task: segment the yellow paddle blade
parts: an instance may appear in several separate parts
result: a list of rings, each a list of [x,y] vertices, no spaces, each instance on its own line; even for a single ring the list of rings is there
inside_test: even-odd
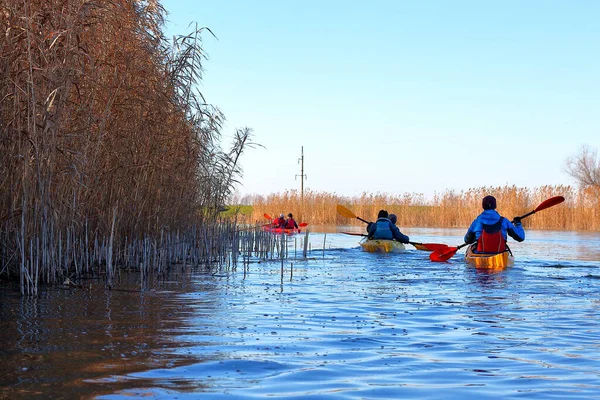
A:
[[[348,218],[357,218],[357,217],[352,211],[345,207],[341,205],[337,205],[337,212],[341,215]]]

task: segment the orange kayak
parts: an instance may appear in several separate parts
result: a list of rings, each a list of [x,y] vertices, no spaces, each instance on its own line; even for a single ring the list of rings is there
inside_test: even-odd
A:
[[[478,254],[472,252],[471,246],[469,246],[465,255],[465,259],[468,264],[473,266],[479,269],[501,269],[510,266],[514,265],[514,257],[508,251],[500,253],[494,254]]]

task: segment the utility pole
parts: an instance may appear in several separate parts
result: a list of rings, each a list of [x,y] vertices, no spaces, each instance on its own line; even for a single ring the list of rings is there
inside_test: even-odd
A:
[[[306,175],[304,173],[304,164],[303,145],[301,148],[301,156],[298,160],[298,161],[301,165],[301,174],[294,177],[296,178],[299,176],[301,177],[301,205],[303,208],[303,199],[304,183],[304,179],[306,179]]]

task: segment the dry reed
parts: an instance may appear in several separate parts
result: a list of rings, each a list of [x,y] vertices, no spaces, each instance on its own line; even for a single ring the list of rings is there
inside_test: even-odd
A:
[[[0,210],[0,276],[7,278],[19,277],[23,294],[36,294],[40,283],[56,283],[90,274],[106,274],[108,287],[113,286],[122,265],[132,265],[143,273],[158,272],[175,257],[169,244],[183,235],[194,262],[223,260],[222,242],[211,239],[221,228],[218,211],[230,194],[241,172],[237,162],[244,149],[252,145],[250,129],[238,129],[230,151],[220,150],[222,113],[209,104],[197,90],[206,56],[202,48],[202,34],[211,31],[202,28],[168,42],[162,32],[165,12],[158,1],[110,0],[96,1],[54,0],[0,1]],[[218,255],[211,258],[201,247]],[[177,258],[186,254],[179,249]]]
[[[291,212],[298,216],[297,220],[311,224],[329,224],[333,225],[362,224],[357,220],[351,220],[336,213],[336,205],[341,204],[352,210],[357,216],[369,220],[374,220],[379,210],[385,209],[398,215],[398,225],[404,227],[461,227],[466,228],[481,211],[481,201],[484,196],[489,194],[497,197],[498,211],[507,218],[522,215],[534,209],[544,200],[554,196],[561,195],[565,197],[565,203],[547,210],[523,221],[525,227],[530,229],[571,230],[600,230],[599,194],[600,190],[596,187],[577,188],[560,186],[544,186],[532,189],[518,188],[514,186],[473,188],[466,191],[457,192],[449,190],[441,194],[437,194],[430,200],[425,200],[421,194],[410,194],[396,195],[381,193],[372,194],[363,193],[359,196],[347,197],[325,192],[304,191],[303,203],[298,192],[293,190],[266,196],[256,196],[252,198],[253,208],[252,218],[265,220],[263,213],[274,215]]]

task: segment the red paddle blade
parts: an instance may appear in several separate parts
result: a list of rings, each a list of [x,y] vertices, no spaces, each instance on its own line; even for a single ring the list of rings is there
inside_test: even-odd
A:
[[[535,211],[536,212],[540,211],[553,206],[562,203],[566,199],[562,196],[556,196],[546,200],[539,204]]]
[[[419,250],[436,251],[441,251],[449,249],[448,245],[444,244],[434,243],[419,243]]]
[[[270,215],[266,213],[264,213],[263,216],[267,219],[271,220],[272,219]]]
[[[436,262],[443,262],[448,260],[453,256],[455,255],[458,249],[457,247],[448,247],[446,248],[437,250],[430,254],[430,260]]]
[[[308,223],[304,222],[301,223],[297,226],[301,227],[305,227],[308,226]]]

